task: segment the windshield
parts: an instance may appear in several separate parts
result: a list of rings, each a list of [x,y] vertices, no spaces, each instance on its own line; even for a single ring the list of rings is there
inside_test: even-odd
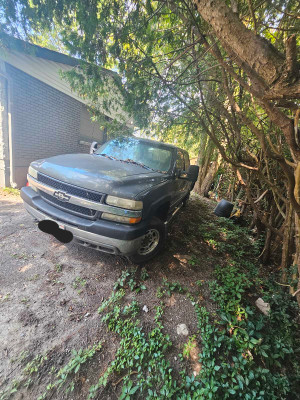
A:
[[[168,172],[171,166],[172,154],[172,150],[160,144],[145,142],[141,140],[129,138],[118,138],[106,143],[99,148],[94,154],[107,156],[115,158],[119,160],[141,164],[146,167],[156,171],[164,172],[164,173]]]

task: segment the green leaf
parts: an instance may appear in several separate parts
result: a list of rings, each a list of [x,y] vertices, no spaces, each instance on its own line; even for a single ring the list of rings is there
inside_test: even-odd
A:
[[[133,387],[129,392],[129,394],[134,394],[139,388],[138,384],[137,386]]]
[[[77,373],[78,372],[80,368],[80,364],[78,364],[75,369],[74,372]]]

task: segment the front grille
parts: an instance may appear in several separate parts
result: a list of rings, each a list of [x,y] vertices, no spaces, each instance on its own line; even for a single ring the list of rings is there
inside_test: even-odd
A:
[[[50,203],[58,206],[61,208],[80,215],[84,215],[86,216],[93,217],[95,216],[97,212],[96,210],[92,210],[88,208],[76,205],[71,203],[65,202],[63,202],[59,200],[53,196],[46,193],[41,190],[40,189],[40,193],[43,199]]]
[[[38,181],[58,190],[60,190],[68,193],[69,194],[89,200],[97,202],[101,202],[102,194],[85,189],[74,186],[57,180],[47,176],[40,173],[39,172],[37,177]]]

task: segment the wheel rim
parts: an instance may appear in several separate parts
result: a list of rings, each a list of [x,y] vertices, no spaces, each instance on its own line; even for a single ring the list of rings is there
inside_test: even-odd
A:
[[[159,242],[160,236],[159,231],[155,229],[149,229],[143,237],[142,240],[141,245],[138,251],[139,255],[146,255],[152,252],[157,246]]]

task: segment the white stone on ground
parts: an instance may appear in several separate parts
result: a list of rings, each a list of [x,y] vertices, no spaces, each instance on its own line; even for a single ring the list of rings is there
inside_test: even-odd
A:
[[[177,334],[179,335],[188,336],[189,333],[186,325],[184,324],[181,324],[177,325]]]
[[[262,298],[258,298],[255,302],[255,303],[257,307],[263,314],[268,315],[268,314],[270,311],[270,304],[265,302]]]

